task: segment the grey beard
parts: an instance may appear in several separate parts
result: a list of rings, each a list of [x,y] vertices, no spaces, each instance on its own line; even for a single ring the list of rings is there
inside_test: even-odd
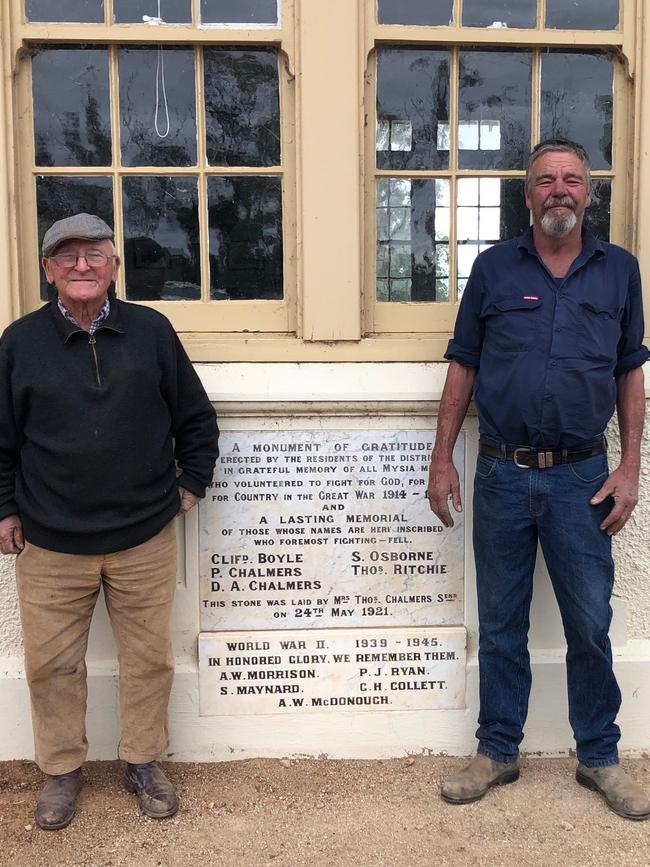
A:
[[[541,227],[545,234],[552,237],[559,238],[567,236],[576,226],[577,220],[575,213],[572,210],[567,217],[554,216],[546,211],[541,221]]]

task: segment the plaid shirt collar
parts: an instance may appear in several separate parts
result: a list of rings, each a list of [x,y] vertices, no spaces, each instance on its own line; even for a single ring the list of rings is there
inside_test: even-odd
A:
[[[91,324],[89,331],[91,337],[107,318],[110,312],[110,301],[108,295],[98,314]],[[72,315],[62,302],[59,296],[57,296],[57,301],[58,309],[67,321],[79,327],[80,327]]]

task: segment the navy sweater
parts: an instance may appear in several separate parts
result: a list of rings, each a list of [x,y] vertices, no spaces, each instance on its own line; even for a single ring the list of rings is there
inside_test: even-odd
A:
[[[162,529],[179,510],[179,485],[201,497],[211,481],[217,453],[218,430],[214,410],[168,319],[148,308],[112,298],[110,315],[92,337],[63,318],[54,301],[8,326],[0,341],[0,519],[16,513],[21,517],[26,540],[40,547],[64,553],[93,554],[123,550],[146,541]]]

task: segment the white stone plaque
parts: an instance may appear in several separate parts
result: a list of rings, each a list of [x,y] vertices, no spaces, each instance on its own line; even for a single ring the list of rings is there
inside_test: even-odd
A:
[[[321,431],[225,432],[220,439],[221,452],[213,483],[199,507],[201,630],[353,626],[396,626],[463,623],[464,518],[454,513],[455,527],[446,530],[430,510],[425,494],[433,434],[429,431]],[[463,485],[464,435],[460,435],[453,457]]]
[[[305,630],[260,632],[202,633],[199,637],[200,714],[204,716],[221,715],[277,714],[353,710],[377,711],[451,709],[465,707],[465,664],[466,632],[464,627],[415,627],[404,629]]]

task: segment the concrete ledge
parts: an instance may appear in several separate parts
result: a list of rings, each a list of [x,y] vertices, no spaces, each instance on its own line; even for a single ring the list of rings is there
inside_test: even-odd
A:
[[[446,362],[427,363],[421,362],[400,363],[396,362],[340,363],[241,363],[195,364],[195,368],[211,399],[221,404],[233,402],[278,403],[299,401],[352,402],[392,402],[435,401],[440,400],[448,366]],[[650,398],[650,364],[644,367],[646,396]]]
[[[370,713],[339,713],[334,724],[334,714],[282,715],[235,717],[198,717],[198,673],[194,665],[184,664],[177,667],[170,711],[172,742],[165,758],[180,761],[221,761],[243,758],[288,756],[377,759],[413,754],[469,755],[474,751],[478,696],[478,671],[475,657],[468,666],[467,682],[468,709],[457,711]],[[563,653],[533,653],[533,689],[523,751],[544,755],[567,755],[575,747],[567,720],[566,681]],[[650,641],[634,641],[615,657],[615,667],[623,695],[623,704],[619,720],[623,733],[620,750],[627,755],[645,754],[650,748],[647,721],[650,716]],[[28,759],[33,756],[28,690],[18,664],[5,665],[0,676],[0,706],[6,709],[0,720],[0,760]],[[118,740],[117,681],[113,667],[93,665],[89,673],[88,732],[91,759],[115,759]]]

